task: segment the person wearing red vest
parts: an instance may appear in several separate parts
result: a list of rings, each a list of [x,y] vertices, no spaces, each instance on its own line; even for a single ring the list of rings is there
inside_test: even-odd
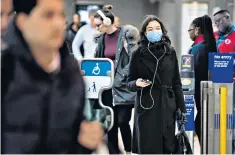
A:
[[[214,22],[216,26],[218,29],[218,31],[214,33],[216,40],[217,48],[219,53],[234,53],[235,55],[235,25],[232,24],[232,22],[230,14],[228,10],[221,10],[213,14],[214,18]],[[234,68],[234,82],[235,80],[235,66]]]
[[[214,18],[214,22],[219,31],[215,32],[215,37],[217,41],[217,48],[219,53],[235,53],[235,25],[232,24],[232,22],[230,14],[228,10],[221,10],[213,14]]]

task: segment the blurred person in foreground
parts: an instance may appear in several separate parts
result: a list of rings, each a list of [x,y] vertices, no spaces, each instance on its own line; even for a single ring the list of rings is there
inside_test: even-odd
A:
[[[189,54],[192,54],[194,57],[194,61],[195,81],[195,99],[197,110],[197,114],[195,122],[195,131],[198,137],[199,141],[200,144],[201,140],[201,90],[200,85],[201,81],[207,81],[209,80],[208,73],[208,65],[209,53],[216,52],[217,52],[216,43],[213,31],[213,27],[211,18],[207,15],[203,15],[205,16],[199,17],[194,19],[191,24],[188,31],[190,39],[194,42],[192,46],[189,51]]]
[[[64,26],[65,22],[64,11],[64,0],[55,0],[51,1],[45,0],[13,0],[14,11],[17,13],[13,21],[9,24],[8,31],[3,38],[9,48],[2,51],[1,60],[2,61],[1,70],[2,75],[1,82],[2,111],[1,112],[2,119],[1,126],[2,135],[1,136],[1,153],[8,154],[37,154],[78,153],[83,154],[90,153],[98,147],[102,140],[103,131],[99,122],[86,122],[83,115],[85,94],[84,83],[79,72],[79,67],[68,52],[68,48],[64,43]]]

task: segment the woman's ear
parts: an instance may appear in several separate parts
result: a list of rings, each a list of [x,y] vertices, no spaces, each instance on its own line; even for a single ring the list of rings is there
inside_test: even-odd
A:
[[[195,29],[195,34],[197,37],[200,33],[200,29],[201,28],[197,27]]]
[[[27,21],[26,22],[27,15],[23,13],[21,13],[17,16],[16,21],[17,26],[20,30],[24,29],[24,26]]]

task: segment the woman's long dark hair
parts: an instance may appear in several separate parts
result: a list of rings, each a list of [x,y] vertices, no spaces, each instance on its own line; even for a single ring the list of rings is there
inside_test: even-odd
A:
[[[207,15],[204,15],[204,16],[196,18],[192,21],[192,25],[199,28],[201,33],[204,37],[205,42],[206,46],[208,52],[215,52],[217,51],[215,38],[214,35],[213,31],[212,22],[211,18]]]
[[[162,31],[163,35],[162,37],[162,41],[168,43],[170,46],[171,42],[167,34],[167,31],[165,27],[161,21],[160,22],[159,18],[153,15],[147,15],[143,21],[140,32],[140,44],[145,45],[147,45],[149,41],[147,39],[145,34],[147,25],[150,24],[148,23],[152,21],[156,21],[160,24]]]

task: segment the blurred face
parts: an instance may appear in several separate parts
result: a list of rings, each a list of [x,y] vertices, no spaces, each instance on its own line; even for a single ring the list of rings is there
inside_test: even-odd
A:
[[[104,25],[102,21],[103,20],[98,19],[100,18],[96,18],[95,17],[94,22],[96,26],[96,29],[101,32],[104,33],[107,31],[107,26]]]
[[[192,41],[195,41],[196,37],[196,35],[194,34],[196,34],[194,25],[191,25],[188,30],[189,36]]]
[[[74,14],[73,18],[73,22],[77,24],[79,24],[80,20],[80,16],[78,14]]]
[[[231,18],[229,14],[225,12],[226,13],[220,13],[215,15],[214,18],[214,22],[216,26],[219,30],[221,32],[223,32],[227,30],[225,29],[229,29],[231,25]]]
[[[149,22],[146,28],[146,30],[145,34],[147,34],[147,32],[155,30],[162,30],[161,27],[160,23],[159,22],[154,20],[154,21]]]
[[[1,36],[3,36],[5,34],[8,23],[10,18],[13,13],[11,12],[13,11],[12,4],[12,0],[1,0]]]
[[[90,23],[94,29],[95,28],[96,28],[95,20],[94,15],[90,15],[89,17]]]
[[[60,48],[62,45],[64,41],[64,26],[66,22],[65,23],[64,8],[64,1],[62,0],[38,0],[37,6],[33,9],[29,15],[24,14],[20,14],[18,20],[18,26],[22,32],[27,42],[31,45],[36,45],[41,47],[50,48]]]

